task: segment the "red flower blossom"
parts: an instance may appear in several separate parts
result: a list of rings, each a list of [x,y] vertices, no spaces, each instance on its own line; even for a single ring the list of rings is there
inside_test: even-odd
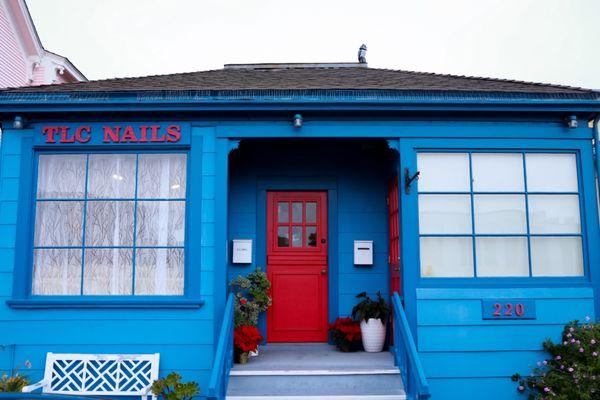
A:
[[[247,304],[247,299],[245,298],[241,298],[240,301],[241,304],[243,305]]]
[[[343,351],[350,351],[349,349],[355,348],[358,346],[361,339],[361,332],[360,325],[352,319],[347,317],[348,318],[338,318],[334,324],[330,324],[329,329],[332,333],[332,337],[339,348]]]
[[[256,351],[258,344],[264,339],[261,335],[259,330],[254,326],[242,325],[234,330],[234,347],[242,352]]]

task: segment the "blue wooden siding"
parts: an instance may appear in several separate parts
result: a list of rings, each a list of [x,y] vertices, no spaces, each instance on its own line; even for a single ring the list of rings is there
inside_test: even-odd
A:
[[[299,146],[293,142],[243,142],[232,156],[230,189],[229,238],[234,239],[253,239],[253,265],[239,265],[229,264],[229,279],[249,272],[257,265],[264,268],[266,263],[265,226],[264,220],[266,203],[265,190],[328,190],[336,195],[336,201],[329,201],[329,213],[330,305],[329,320],[348,315],[356,301],[355,295],[365,290],[372,294],[380,290],[386,296],[389,289],[387,269],[387,181],[393,169],[393,161],[386,158],[389,151],[384,141],[372,142],[314,142],[310,145]],[[374,265],[369,267],[356,267],[353,263],[353,240],[374,240]],[[369,152],[361,151],[361,146],[366,143],[377,148]],[[337,227],[331,225],[337,218]]]
[[[481,399],[482,394],[493,392],[494,398],[519,399],[516,387],[509,377],[516,372],[528,374],[537,361],[543,360],[546,356],[542,349],[542,342],[548,338],[558,341],[564,325],[573,320],[584,320],[585,316],[594,317],[594,298],[592,288],[579,288],[465,289],[449,289],[419,288],[417,292],[417,317],[418,347],[425,371],[430,383],[433,399]],[[508,298],[530,299],[535,301],[537,318],[533,320],[482,320],[481,299]]]
[[[34,380],[42,378],[46,352],[101,353],[161,353],[160,374],[165,375],[172,371],[178,371],[187,379],[196,380],[206,390],[212,364],[216,326],[214,322],[215,221],[213,213],[215,206],[215,142],[214,128],[193,128],[191,134],[191,170],[188,176],[188,184],[192,184],[188,206],[186,247],[186,275],[193,269],[200,270],[199,278],[186,282],[186,290],[198,291],[204,303],[200,308],[185,309],[171,308],[106,309],[101,306],[83,309],[73,308],[58,309],[48,308],[31,310],[11,308],[5,302],[13,297],[13,274],[21,256],[15,254],[18,231],[17,211],[20,185],[31,181],[32,176],[20,176],[21,160],[31,159],[31,148],[22,148],[23,139],[31,132],[6,129],[3,133],[1,152],[0,187],[0,345],[14,345],[14,365],[10,347],[0,351],[0,370],[4,371],[30,360],[33,367],[26,373]]]

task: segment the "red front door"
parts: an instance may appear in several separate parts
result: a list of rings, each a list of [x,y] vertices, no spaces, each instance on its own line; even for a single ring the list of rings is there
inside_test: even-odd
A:
[[[273,305],[267,310],[267,341],[272,342],[327,342],[327,309],[328,283],[327,272],[327,196],[325,192],[269,192],[267,198],[267,273],[272,285]]]

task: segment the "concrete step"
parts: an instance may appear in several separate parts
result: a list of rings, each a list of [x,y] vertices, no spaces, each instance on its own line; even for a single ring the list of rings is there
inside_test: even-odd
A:
[[[263,399],[286,400],[330,399],[343,400],[402,400],[406,399],[400,372],[393,364],[393,359],[390,353],[340,353],[331,346],[325,344],[271,345],[261,347],[259,357],[253,357],[248,364],[234,366],[230,375],[227,396],[228,400],[254,400]]]

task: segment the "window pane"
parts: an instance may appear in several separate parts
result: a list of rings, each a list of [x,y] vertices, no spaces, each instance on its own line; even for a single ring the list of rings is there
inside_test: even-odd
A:
[[[135,294],[140,295],[184,295],[184,249],[138,249],[136,252],[136,271]]]
[[[184,243],[185,219],[185,201],[139,201],[137,205],[137,211],[136,246],[182,246]]]
[[[83,293],[86,295],[130,295],[132,291],[133,268],[132,263],[132,250],[128,249],[85,249],[85,260]]]
[[[186,198],[186,154],[140,154],[138,162],[138,197],[143,198]]]
[[[35,235],[34,246],[78,246],[82,244],[83,228],[83,202],[77,201],[45,201],[36,203],[36,212]]]
[[[72,155],[63,154],[59,155],[41,155],[39,158],[38,169],[37,198],[83,198],[85,189],[86,159],[86,155]]]
[[[420,242],[421,277],[473,277],[473,263],[472,238],[426,237],[421,237]]]
[[[419,191],[470,191],[469,163],[468,154],[458,153],[419,153],[417,157],[418,168],[420,175],[418,182]]]
[[[498,277],[521,276],[529,276],[527,241],[526,237],[477,237],[476,242],[477,272],[478,277]]]
[[[278,205],[278,222],[282,223],[286,223],[289,222],[289,203],[287,202],[279,202]]]
[[[507,233],[512,234],[527,233],[525,205],[525,195],[474,195],[474,201],[475,225],[475,232],[479,234]]]
[[[88,187],[88,198],[133,198],[135,189],[135,172],[136,154],[92,154],[89,156]]]
[[[300,226],[296,226],[292,227],[292,247],[302,247],[302,227]]]
[[[468,234],[472,232],[470,197],[469,195],[419,195],[419,228],[421,234]]]
[[[529,203],[530,227],[531,233],[581,233],[579,205],[579,199],[577,195],[532,195],[528,197]]]
[[[303,218],[302,215],[302,202],[293,202],[292,205],[292,222],[301,223]]]
[[[312,226],[308,226],[310,227],[306,227],[306,242],[308,247],[316,247],[317,245],[317,231],[316,227]]]
[[[278,227],[278,247],[289,247],[289,229],[286,225],[282,227]]]
[[[578,188],[576,158],[574,154],[532,154],[526,154],[527,184],[529,192],[577,192]]]
[[[306,222],[309,223],[316,223],[317,203],[315,202],[307,202],[306,205]]]
[[[34,252],[34,263],[32,283],[32,293],[35,295],[79,295],[81,284],[81,250],[77,249],[36,249]]]
[[[523,159],[521,154],[483,153],[472,153],[473,191],[524,191]]]
[[[134,201],[90,201],[87,203],[86,220],[86,231],[85,246],[129,246],[133,245],[133,236],[134,222],[133,224],[134,205]]]
[[[531,248],[532,270],[533,276],[583,276],[583,261],[581,237],[531,237]]]

